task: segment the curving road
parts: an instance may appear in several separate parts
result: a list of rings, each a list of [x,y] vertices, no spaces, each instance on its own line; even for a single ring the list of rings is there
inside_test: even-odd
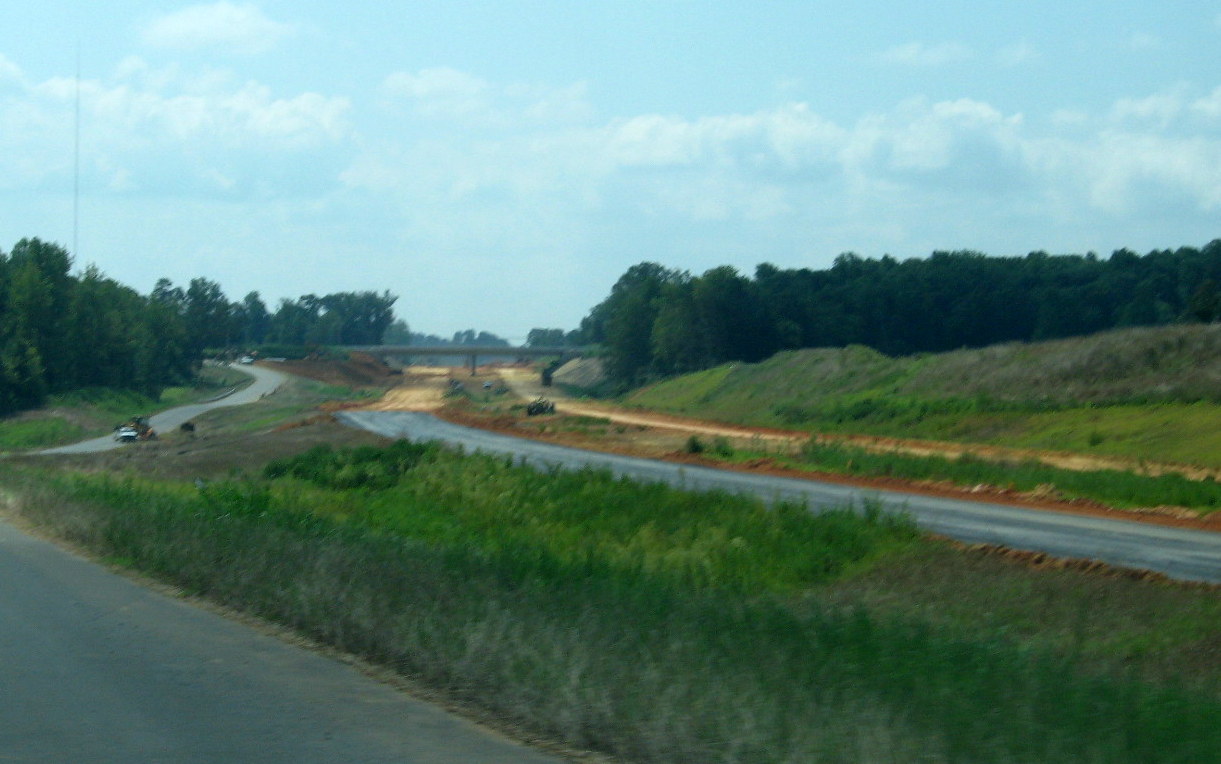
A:
[[[981,502],[865,489],[827,483],[719,470],[563,447],[454,425],[422,412],[348,411],[337,416],[347,424],[389,437],[443,441],[475,450],[518,457],[529,464],[577,469],[588,466],[610,469],[616,474],[703,490],[717,490],[754,495],[769,501],[786,500],[804,503],[815,510],[875,499],[888,509],[907,511],[923,529],[970,543],[996,543],[1019,549],[1042,551],[1059,557],[1096,559],[1117,566],[1158,571],[1177,579],[1221,583],[1221,534]]]
[[[259,400],[272,393],[288,380],[288,376],[280,372],[252,365],[232,367],[255,378],[253,383],[224,397],[208,402],[177,407],[151,416],[149,422],[153,429],[160,432],[170,431],[205,412],[218,408],[248,404]],[[41,454],[69,454],[92,453],[111,449],[121,446],[110,434],[69,445],[43,450]]]
[[[465,764],[472,762],[543,764],[560,760],[523,747],[363,675],[353,667],[293,645],[183,601],[147,589],[0,521],[0,762],[228,762]],[[210,409],[251,403],[276,390],[288,377],[276,371],[246,365],[240,369],[256,378],[252,385],[223,399],[169,410],[150,418],[155,429],[169,430]],[[118,447],[109,435],[45,453],[85,453]]]

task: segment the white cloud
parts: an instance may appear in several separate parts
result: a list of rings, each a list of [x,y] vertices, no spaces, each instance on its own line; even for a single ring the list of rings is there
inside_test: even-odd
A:
[[[1150,50],[1160,47],[1162,41],[1159,37],[1150,33],[1142,32],[1137,32],[1132,34],[1128,41],[1131,48],[1138,50]]]
[[[959,43],[945,43],[930,45],[919,42],[911,42],[890,48],[881,54],[882,61],[886,63],[919,67],[936,67],[968,60],[974,55],[969,48]]]
[[[639,167],[707,166],[721,168],[734,167],[768,171],[784,171],[833,161],[842,146],[844,131],[829,121],[811,112],[806,104],[798,103],[748,115],[723,115],[691,121],[672,116],[644,115],[618,122],[607,129],[603,147],[612,165]]]
[[[1212,91],[1209,95],[1195,100],[1191,105],[1191,109],[1195,112],[1209,119],[1221,119],[1221,85]]]
[[[1114,214],[1130,214],[1145,208],[1155,208],[1169,199],[1202,211],[1221,211],[1221,141],[1198,138],[1179,139],[1147,134],[1119,132],[1104,132],[1092,148],[1080,147],[1076,159],[1085,159],[1089,184],[1090,201],[1098,208]]]
[[[1191,101],[1181,91],[1120,100],[1101,118],[1082,111],[1063,111],[1035,124],[978,99],[910,100],[847,125],[837,124],[797,102],[750,114],[722,114],[690,119],[674,115],[642,114],[595,125],[559,121],[502,134],[472,136],[452,131],[416,145],[393,144],[370,150],[346,169],[343,178],[349,189],[394,197],[413,218],[412,229],[442,246],[456,247],[454,237],[494,238],[496,231],[472,220],[506,220],[510,210],[529,210],[529,219],[567,222],[596,218],[701,221],[787,221],[786,226],[812,225],[809,215],[848,231],[854,218],[836,221],[836,216],[861,215],[900,231],[906,218],[889,219],[904,209],[922,225],[955,206],[966,216],[981,208],[1020,210],[1031,216],[1132,215],[1154,204],[1208,210],[1221,205],[1221,140],[1204,133],[1174,139],[1164,134],[1164,120],[1190,109],[1204,115],[1221,109],[1221,90]],[[494,101],[504,89],[482,80],[423,74],[397,82],[401,90],[436,104],[460,96]]]
[[[1182,90],[1159,93],[1139,98],[1124,98],[1117,101],[1112,110],[1113,118],[1120,121],[1132,120],[1149,122],[1164,127],[1180,115],[1184,107]]]
[[[1076,109],[1057,109],[1051,113],[1049,120],[1052,125],[1058,127],[1073,127],[1085,125],[1089,122],[1090,117],[1088,113],[1084,111]]]
[[[223,1],[216,3],[190,6],[182,10],[158,17],[145,26],[142,37],[146,44],[156,47],[190,50],[217,48],[247,54],[264,52],[293,32],[293,26],[269,19],[256,5],[239,5]]]
[[[416,72],[395,72],[386,77],[382,85],[383,92],[393,100],[401,99],[410,102],[418,116],[428,119],[451,121],[467,127],[506,129],[529,126],[546,128],[586,120],[591,113],[586,97],[586,86],[582,83],[556,88],[519,83],[495,86],[481,78],[451,68],[440,67],[423,69]]]
[[[0,54],[0,85],[7,83],[19,84],[22,82],[23,74],[20,68],[2,54]]]
[[[1003,66],[1014,67],[1037,61],[1040,57],[1040,52],[1026,41],[1022,41],[1000,48],[996,54],[996,59]]]
[[[170,141],[198,141],[201,146],[258,147],[271,150],[298,149],[341,139],[349,128],[345,118],[351,106],[347,99],[306,92],[290,97],[275,97],[268,87],[254,82],[210,90],[165,92],[141,88],[136,83],[122,82],[111,84],[87,81],[82,83],[82,103],[93,132],[110,136],[117,145],[134,141],[155,145]],[[65,96],[61,82],[49,81],[40,88],[47,94],[62,100]]]
[[[415,73],[397,72],[388,76],[382,86],[389,95],[407,98],[415,104],[421,115],[432,118],[462,119],[473,118],[489,112],[491,105],[490,86],[484,80],[450,68],[428,68]]]
[[[342,146],[351,133],[349,100],[310,92],[280,95],[258,82],[236,82],[231,76],[212,73],[193,78],[182,77],[175,68],[155,69],[136,57],[121,61],[110,78],[80,81],[82,184],[119,193],[153,192],[207,196],[217,193],[297,194],[304,188],[336,183],[334,175],[327,177],[322,169],[335,162],[324,154]],[[71,172],[76,79],[55,77],[0,93],[0,122],[8,128],[0,133],[0,185],[61,185]]]

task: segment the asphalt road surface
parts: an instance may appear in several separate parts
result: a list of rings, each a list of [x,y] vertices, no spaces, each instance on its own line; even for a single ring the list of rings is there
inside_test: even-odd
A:
[[[357,411],[338,414],[344,423],[390,437],[442,441],[490,453],[513,455],[530,464],[578,469],[587,466],[610,469],[616,474],[703,490],[717,490],[754,495],[767,500],[790,500],[804,503],[814,510],[875,499],[888,509],[907,511],[923,529],[970,543],[994,543],[1025,550],[1042,551],[1058,557],[1095,559],[1117,566],[1158,571],[1178,579],[1221,583],[1221,534],[974,501],[862,489],[835,484],[726,471],[568,448],[454,425],[425,413]]]
[[[178,407],[150,416],[149,423],[156,432],[165,432],[176,429],[186,422],[207,411],[218,408],[252,403],[273,392],[288,379],[287,375],[273,370],[251,365],[241,365],[233,368],[254,377],[254,382],[246,387],[214,401]],[[114,440],[112,434],[43,451],[47,454],[69,454],[90,453],[108,450],[123,445]],[[0,762],[4,762],[1,751]]]
[[[364,675],[349,665],[295,646],[180,600],[154,592],[0,522],[0,762],[108,762],[225,763],[240,762],[469,764],[479,762],[538,764],[559,761],[508,741]]]
[[[513,743],[364,675],[350,666],[133,583],[0,521],[0,762],[162,762],[183,763],[278,762],[394,762],[404,764],[542,764],[559,760]],[[287,377],[269,369],[245,365],[241,370],[255,377],[253,385],[214,402],[181,407],[151,417],[153,428],[168,431],[210,409],[252,402],[273,392]],[[48,451],[52,453],[84,453],[118,447],[111,435]]]

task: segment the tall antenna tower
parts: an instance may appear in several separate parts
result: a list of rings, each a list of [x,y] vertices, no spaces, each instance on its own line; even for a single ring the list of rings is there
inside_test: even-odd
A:
[[[75,96],[74,123],[74,184],[73,207],[73,231],[72,256],[79,259],[79,208],[80,186],[80,132],[81,110],[80,85],[81,81],[81,50],[80,41],[78,40],[76,51]]]

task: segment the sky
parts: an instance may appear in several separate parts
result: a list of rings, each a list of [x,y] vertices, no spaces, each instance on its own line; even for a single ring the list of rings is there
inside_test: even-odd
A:
[[[750,276],[758,263],[823,270],[842,252],[904,259],[964,248],[994,255],[1138,251],[1203,245],[1221,236],[1221,2],[1169,0],[834,2],[815,0],[535,0],[190,2],[3,0],[0,33],[0,250],[32,236],[72,249],[77,270],[90,266],[146,295],[162,276],[182,286],[198,276],[217,282],[233,302],[256,290],[273,311],[281,299],[342,291],[389,290],[412,330],[446,336],[471,327],[521,341],[533,327],[573,329],[630,265],[648,260],[696,274],[727,264]]]

